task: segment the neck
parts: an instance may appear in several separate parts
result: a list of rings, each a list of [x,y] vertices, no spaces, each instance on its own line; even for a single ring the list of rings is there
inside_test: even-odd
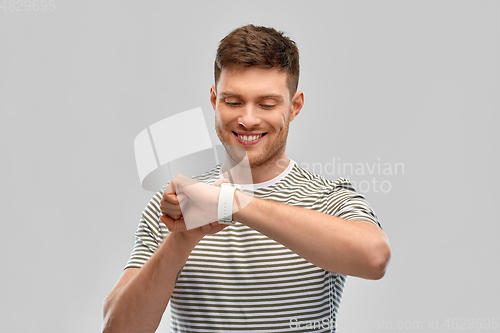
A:
[[[239,184],[253,184],[266,182],[276,177],[284,171],[288,166],[290,162],[285,153],[276,158],[263,164],[255,166],[256,165],[249,165],[247,156],[238,163],[226,154],[226,160],[222,168],[223,177],[227,179],[232,183]]]

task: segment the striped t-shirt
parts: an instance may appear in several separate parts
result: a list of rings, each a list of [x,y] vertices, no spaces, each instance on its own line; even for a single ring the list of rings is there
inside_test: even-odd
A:
[[[335,322],[345,282],[346,276],[322,269],[310,263],[282,245],[262,234],[240,223],[236,223],[215,234],[205,236],[193,250],[178,278],[170,300],[171,308],[171,332],[335,332]],[[380,226],[377,217],[362,195],[358,194],[347,180],[341,178],[334,182],[314,174],[290,161],[289,166],[277,177],[264,183],[243,185],[243,191],[251,189],[254,196],[333,215],[348,220],[361,220],[370,221]],[[126,267],[141,267],[152,255],[169,231],[160,220],[161,213],[159,205],[165,187],[155,194],[144,211],[136,234],[135,246]],[[210,184],[221,177],[221,164],[194,179]]]

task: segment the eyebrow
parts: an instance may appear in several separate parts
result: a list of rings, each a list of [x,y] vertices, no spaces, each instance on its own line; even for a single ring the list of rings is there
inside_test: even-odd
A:
[[[257,97],[258,100],[265,99],[269,98],[278,100],[282,100],[284,99],[282,95],[276,94],[265,94],[267,95],[262,95]],[[219,98],[222,99],[229,97],[236,97],[240,98],[242,97],[240,94],[231,92],[221,92]]]

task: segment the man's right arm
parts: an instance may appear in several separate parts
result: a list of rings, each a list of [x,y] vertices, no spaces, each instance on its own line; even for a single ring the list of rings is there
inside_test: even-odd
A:
[[[172,294],[178,274],[185,264],[191,252],[201,239],[207,234],[215,234],[227,226],[216,221],[194,229],[186,230],[178,198],[172,187],[173,183],[179,182],[184,178],[177,176],[167,187],[160,202],[161,217],[160,222],[165,224],[169,230],[169,232],[162,243],[142,268],[127,268],[122,274],[118,282],[104,303],[104,310],[103,333],[120,332],[155,332],[160,322]],[[215,185],[220,187],[220,182]]]
[[[184,265],[191,252],[197,243],[197,240],[186,240],[182,233],[176,232],[171,232],[160,246],[142,268],[129,268],[124,271],[116,285],[104,303],[104,312],[103,333],[118,332],[155,332],[160,322],[174,288],[177,275]]]

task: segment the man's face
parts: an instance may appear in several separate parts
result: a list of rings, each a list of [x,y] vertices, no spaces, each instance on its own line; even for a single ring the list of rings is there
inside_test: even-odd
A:
[[[211,102],[215,111],[215,128],[220,141],[225,145],[234,145],[242,147],[246,150],[251,168],[275,162],[286,157],[285,152],[289,124],[299,112],[303,104],[303,92],[297,92],[292,100],[290,100],[290,92],[287,85],[287,74],[277,69],[262,69],[255,66],[244,70],[223,70],[218,83],[217,90],[212,84],[211,91]],[[231,156],[236,160],[235,156]]]

